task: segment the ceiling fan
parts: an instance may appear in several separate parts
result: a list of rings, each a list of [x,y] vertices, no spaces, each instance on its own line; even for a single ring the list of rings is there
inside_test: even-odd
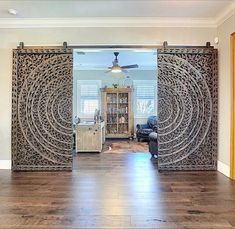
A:
[[[138,65],[136,64],[130,65],[120,66],[118,63],[118,58],[119,52],[114,52],[115,59],[114,59],[112,63],[114,64],[110,67],[107,68],[110,70],[106,71],[106,73],[110,72],[117,73],[123,72],[127,72],[127,69],[138,68]]]

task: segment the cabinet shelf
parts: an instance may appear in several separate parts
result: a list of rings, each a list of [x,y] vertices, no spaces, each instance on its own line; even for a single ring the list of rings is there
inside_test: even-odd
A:
[[[133,136],[133,132],[132,97],[132,89],[130,88],[103,88],[105,89],[101,89],[102,95],[102,108],[103,106],[102,112],[106,125],[106,137],[109,138],[126,138],[131,137]],[[113,110],[114,112],[111,111]]]

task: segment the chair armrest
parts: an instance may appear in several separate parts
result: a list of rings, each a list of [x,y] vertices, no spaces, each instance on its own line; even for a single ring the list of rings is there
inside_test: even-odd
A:
[[[149,128],[148,124],[137,124],[136,127],[138,130],[141,129],[148,129]]]
[[[157,133],[157,128],[158,130],[157,125],[154,125],[153,128],[152,128],[155,133]]]

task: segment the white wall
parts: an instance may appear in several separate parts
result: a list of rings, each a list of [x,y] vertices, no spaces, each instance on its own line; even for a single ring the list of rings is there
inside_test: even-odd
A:
[[[9,160],[11,157],[11,80],[12,58],[12,49],[15,48],[21,40],[27,45],[37,45],[58,44],[62,44],[63,41],[67,41],[70,44],[160,44],[164,41],[167,40],[169,44],[198,45],[204,45],[209,40],[212,44],[217,32],[215,28],[55,28],[41,29],[0,29],[0,160]],[[227,148],[225,152],[220,146],[221,151],[220,158],[222,154],[227,154]],[[227,136],[220,135],[220,142]],[[227,114],[219,117],[227,118]],[[223,84],[222,90],[223,89],[228,86]],[[224,95],[224,99],[229,96]],[[225,160],[228,155],[224,155]],[[226,108],[223,113],[228,110]]]
[[[219,161],[229,166],[230,164],[230,125],[231,115],[230,117],[231,109],[231,75],[230,68],[231,64],[230,49],[230,35],[235,32],[235,14],[218,27],[218,31],[219,43],[218,47],[219,57],[219,131],[218,135],[219,139]]]

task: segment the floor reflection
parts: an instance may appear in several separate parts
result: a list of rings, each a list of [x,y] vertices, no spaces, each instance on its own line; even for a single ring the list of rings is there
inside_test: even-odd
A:
[[[77,167],[78,182],[76,186],[74,186],[74,198],[76,198],[82,203],[83,199],[87,199],[83,207],[87,210],[89,215],[89,208],[91,213],[104,214],[127,215],[135,213],[136,214],[152,214],[156,209],[157,202],[155,200],[160,200],[163,187],[161,187],[158,181],[157,160],[151,160],[151,155],[146,153],[98,154],[92,154],[84,153],[78,155],[75,162]],[[159,206],[157,206],[157,211],[159,215],[164,215],[163,209]]]

